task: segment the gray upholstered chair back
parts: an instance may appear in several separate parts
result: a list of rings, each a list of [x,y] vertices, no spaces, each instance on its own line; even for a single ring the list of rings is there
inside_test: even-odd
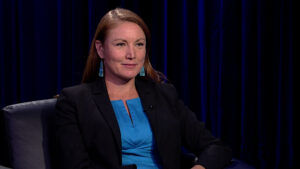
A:
[[[8,106],[2,109],[2,112],[4,116],[6,131],[8,142],[8,148],[10,156],[10,162],[13,169],[47,169],[54,168],[52,161],[51,154],[55,152],[55,147],[52,147],[52,142],[54,142],[54,136],[52,130],[54,130],[54,123],[55,107],[56,99],[48,99],[46,100],[41,100],[35,101],[16,104]]]

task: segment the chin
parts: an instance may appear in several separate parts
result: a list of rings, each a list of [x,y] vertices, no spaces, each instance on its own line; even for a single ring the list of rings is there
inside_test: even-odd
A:
[[[136,75],[134,76],[127,76],[126,79],[129,80],[133,79],[137,76]]]
[[[138,74],[129,74],[131,75],[128,74],[126,75],[124,75],[123,78],[129,81],[130,80],[135,78]]]
[[[123,75],[125,77],[131,78],[135,77],[140,73],[135,71],[133,72],[134,71],[130,71],[128,72],[124,72]]]

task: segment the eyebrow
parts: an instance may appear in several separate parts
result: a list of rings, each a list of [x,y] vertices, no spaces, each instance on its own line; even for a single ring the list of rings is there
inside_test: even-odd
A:
[[[135,41],[140,41],[141,40],[146,41],[146,39],[145,38],[141,38]]]
[[[116,39],[111,42],[120,41],[118,40],[125,42],[126,42],[126,40],[122,39]],[[140,38],[135,41],[135,42],[142,41],[140,40],[145,41],[146,41],[145,38]]]

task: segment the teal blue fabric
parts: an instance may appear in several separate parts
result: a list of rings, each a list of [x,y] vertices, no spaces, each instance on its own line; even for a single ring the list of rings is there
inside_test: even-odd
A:
[[[143,109],[140,98],[135,98],[126,101],[127,106],[130,113],[130,117],[129,115],[122,101],[123,100],[117,100],[111,101],[114,110],[120,129],[121,134],[122,150],[122,165],[136,164],[138,169],[158,169],[162,167],[159,163],[157,151],[150,124],[146,115]]]

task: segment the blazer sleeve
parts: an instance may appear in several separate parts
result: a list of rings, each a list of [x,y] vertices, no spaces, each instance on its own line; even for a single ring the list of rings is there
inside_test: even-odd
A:
[[[101,167],[96,165],[95,163],[91,161],[84,145],[77,118],[77,113],[75,101],[73,99],[76,97],[72,97],[70,92],[63,90],[60,96],[57,101],[56,106],[57,111],[56,112],[56,135],[58,150],[60,158],[60,164],[63,169],[102,169]]]
[[[162,88],[163,94],[171,101],[172,107],[176,107],[176,116],[180,119],[181,125],[181,138],[183,146],[188,150],[193,153],[198,157],[195,164],[199,164],[203,166],[207,169],[221,169],[225,167],[225,166],[229,164],[232,158],[232,150],[223,142],[219,139],[213,136],[211,132],[205,127],[204,123],[199,121],[196,116],[194,112],[193,112],[186,106],[184,104],[179,98],[176,90],[174,86],[169,84],[164,84]]]
[[[221,169],[225,167],[225,166],[229,164],[232,158],[232,152],[230,148],[226,145],[219,139],[213,136],[210,131],[206,129],[204,123],[199,121],[193,112],[188,109],[183,103],[182,101],[178,100],[177,103],[177,109],[181,114],[181,118],[182,126],[181,128],[183,145],[192,152],[198,156],[197,160],[195,164],[203,165],[207,169]]]

